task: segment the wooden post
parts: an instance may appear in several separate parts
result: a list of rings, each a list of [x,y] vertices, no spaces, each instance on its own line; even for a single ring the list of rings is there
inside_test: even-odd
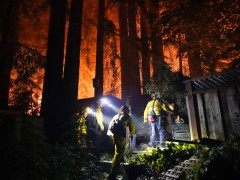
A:
[[[230,88],[226,90],[227,103],[228,105],[230,119],[232,128],[232,132],[237,136],[240,136],[240,113],[238,101],[237,92],[235,88]]]
[[[208,126],[209,128],[209,134],[210,138],[218,140],[225,140],[225,137],[223,129],[222,119],[221,115],[220,108],[217,91],[211,91],[213,92],[206,93],[204,94],[206,110]]]
[[[191,81],[185,81],[186,89],[187,93],[186,100],[188,112],[189,122],[190,132],[191,136],[191,140],[197,140],[201,139],[199,137],[198,126],[197,122],[196,109],[194,109],[198,106],[195,106],[194,100],[194,96],[192,92],[192,86]]]

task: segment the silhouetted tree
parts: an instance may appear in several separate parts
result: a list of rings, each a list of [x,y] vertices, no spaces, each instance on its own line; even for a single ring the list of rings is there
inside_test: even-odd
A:
[[[120,38],[120,49],[121,67],[121,86],[122,94],[121,96],[123,100],[127,100],[126,99],[128,95],[129,76],[131,75],[128,68],[129,66],[128,46],[128,31],[127,26],[128,28],[127,13],[126,14],[127,7],[127,3],[124,1],[120,1],[119,4],[119,20]]]
[[[103,94],[103,69],[104,63],[103,59],[104,41],[104,24],[105,6],[105,0],[98,0],[98,18],[97,35],[96,60],[96,69],[94,87],[95,85],[95,96],[98,97],[102,96]]]
[[[129,43],[129,47],[128,51],[129,55],[129,63],[128,65],[129,77],[128,77],[130,81],[128,85],[128,95],[131,96],[137,96],[141,94],[140,77],[140,72],[139,67],[140,69],[139,62],[138,52],[137,43],[137,39],[136,20],[136,1],[134,0],[129,0],[128,3],[128,15],[129,27],[128,25],[129,31],[129,37],[128,35]]]
[[[9,2],[11,1],[7,0],[4,0],[0,1],[0,43],[1,41],[2,33],[4,24],[7,17],[7,10],[9,9],[8,7],[10,3]]]
[[[160,7],[158,1],[154,0],[150,0],[152,1],[149,1],[148,18],[149,22],[150,34],[151,48],[151,52],[153,68],[153,72],[155,72],[157,70],[157,66],[162,63],[164,63],[163,47],[162,36],[162,26],[157,23],[160,16]]]
[[[62,114],[64,111],[62,104],[63,102],[63,90],[62,83],[63,69],[64,47],[64,42],[65,26],[66,18],[67,0],[51,0],[50,4],[51,6],[51,13],[49,29],[48,42],[47,52],[46,59],[45,74],[44,81],[42,102],[41,113],[44,117],[44,125],[47,136],[54,141],[58,141],[61,134],[61,127],[63,123]]]
[[[68,35],[65,66],[64,71],[64,86],[65,92],[64,96],[66,101],[65,100],[64,104],[66,107],[67,117],[70,117],[76,110],[76,104],[78,97],[78,88],[79,76],[80,54],[81,38],[82,20],[83,4],[83,0],[72,0],[71,4],[70,17]]]
[[[192,77],[215,72],[220,70],[225,66],[224,62],[228,61],[230,62],[235,59],[239,59],[239,26],[240,16],[238,12],[240,11],[240,6],[238,1],[234,1],[210,0],[211,1],[204,0],[200,1],[190,0],[179,1],[171,0],[167,0],[160,3],[164,10],[160,19],[159,22],[163,28],[164,43],[177,44],[176,36],[180,34],[183,38],[181,38],[181,54],[188,57],[190,74]]]
[[[13,62],[13,58],[16,53],[18,37],[17,29],[19,16],[20,0],[12,0],[7,3],[9,3],[5,12],[5,16],[2,22],[2,34],[0,44],[0,109],[6,109],[8,106],[9,89],[10,83],[10,75],[12,67]]]
[[[141,39],[141,46],[142,64],[142,84],[144,92],[145,92],[145,88],[150,79],[150,60],[149,51],[148,34],[147,18],[146,15],[146,8],[145,1],[142,1],[140,5],[140,21]]]

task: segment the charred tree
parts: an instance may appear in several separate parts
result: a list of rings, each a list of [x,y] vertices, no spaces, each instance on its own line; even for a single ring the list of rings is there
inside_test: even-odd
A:
[[[186,34],[186,40],[189,45],[189,47],[187,51],[188,59],[189,69],[190,75],[192,78],[197,77],[203,75],[202,69],[201,66],[201,60],[199,48],[200,48],[198,44],[194,38],[195,34],[194,36],[193,32],[189,32],[189,34]]]
[[[0,42],[1,44],[1,40],[3,28],[5,21],[7,18],[8,11],[6,10],[9,10],[9,7],[8,7],[10,3],[9,2],[11,1],[7,0],[2,0],[0,3]]]
[[[128,29],[127,31],[128,24],[126,11],[127,9],[127,3],[124,1],[120,1],[119,4],[119,20],[120,38],[120,48],[121,66],[121,89],[122,93],[121,96],[123,100],[127,100],[126,99],[128,95],[128,86],[129,78],[128,80],[129,74],[128,70],[129,64],[128,59]]]
[[[48,42],[46,60],[44,81],[42,102],[41,113],[44,117],[44,126],[47,137],[54,141],[59,141],[61,133],[61,127],[63,123],[62,114],[64,110],[62,105],[63,101],[63,86],[62,88],[63,80],[62,78],[63,74],[63,70],[64,48],[64,39],[66,18],[67,0],[51,0],[50,4],[51,6],[51,13],[49,29]]]
[[[150,78],[150,64],[149,51],[149,47],[147,33],[148,35],[147,27],[146,10],[145,3],[144,0],[140,6],[140,20],[141,38],[141,46],[142,64],[142,72],[143,88],[144,92],[145,90],[146,84],[149,82]]]
[[[149,12],[150,33],[151,44],[152,49],[152,58],[153,70],[153,74],[156,70],[158,65],[164,63],[163,46],[161,34],[161,27],[157,24],[156,20],[159,14],[159,8],[158,1],[152,0],[151,0],[149,4],[150,7]]]
[[[77,106],[76,101],[77,103],[78,93],[79,72],[80,60],[80,54],[81,38],[82,20],[83,4],[83,0],[72,0],[71,4],[70,17],[69,26],[68,37],[66,54],[66,58],[64,72],[64,76],[65,100],[64,104],[66,107],[67,117],[71,116],[76,110]]]
[[[96,60],[96,69],[94,86],[95,90],[95,96],[98,97],[102,96],[103,94],[103,65],[104,67],[103,58],[104,40],[104,23],[105,5],[105,0],[99,0],[98,3],[98,24],[97,35]]]
[[[129,57],[128,72],[130,75],[129,77],[130,81],[128,85],[128,95],[131,96],[136,96],[141,95],[140,77],[139,66],[139,62],[137,44],[137,40],[136,21],[136,4],[135,0],[131,0],[129,1],[128,2],[128,10],[129,30],[129,53]]]
[[[12,0],[8,2],[10,4],[5,4],[7,8],[5,12],[5,17],[2,22],[2,34],[0,44],[0,109],[7,109],[8,107],[9,88],[10,86],[10,77],[11,71],[13,64],[13,58],[16,53],[17,48],[18,36],[17,30],[18,24],[19,14],[20,4],[20,0]]]

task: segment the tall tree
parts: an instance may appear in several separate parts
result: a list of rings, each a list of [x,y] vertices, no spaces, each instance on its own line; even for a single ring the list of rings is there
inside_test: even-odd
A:
[[[162,14],[160,22],[163,29],[165,39],[165,43],[175,44],[176,37],[179,33],[183,37],[181,43],[181,54],[188,57],[190,69],[189,67],[191,76],[197,76],[223,69],[224,65],[224,62],[228,61],[230,62],[239,58],[239,38],[240,40],[239,31],[239,26],[240,16],[238,12],[240,11],[240,6],[238,1],[206,0],[199,1],[191,0],[168,0],[164,1],[160,1],[165,10]]]
[[[103,65],[104,67],[103,58],[104,40],[104,23],[105,5],[105,0],[98,0],[98,19],[97,38],[97,43],[96,60],[96,64],[95,83],[94,82],[95,89],[95,96],[98,97],[102,96],[103,94]]]
[[[199,48],[196,44],[195,47],[190,48],[187,52],[188,58],[189,70],[191,78],[192,77],[197,77],[202,75],[201,60]],[[194,43],[191,38],[187,38],[187,43],[190,44],[194,46]]]
[[[4,22],[6,20],[7,16],[7,10],[9,10],[9,7],[8,7],[10,3],[9,2],[11,1],[7,0],[4,0],[0,1],[0,43],[1,41],[2,34]]]
[[[148,12],[149,16],[148,15],[149,20],[150,30],[151,48],[152,52],[152,57],[153,71],[154,73],[157,69],[157,66],[164,63],[163,47],[161,27],[157,22],[160,13],[160,9],[158,1],[154,0],[150,0],[152,1],[149,1],[149,8]]]
[[[6,109],[8,106],[9,89],[10,85],[10,75],[13,63],[13,58],[16,53],[17,47],[18,36],[17,29],[19,16],[20,4],[20,0],[10,0],[8,5],[6,11],[5,17],[2,22],[2,34],[0,44],[0,109]]]
[[[141,38],[141,46],[142,64],[142,73],[143,89],[145,93],[145,90],[146,86],[150,79],[150,65],[149,46],[147,34],[148,34],[147,27],[146,10],[145,1],[143,1],[140,5],[140,20]]]
[[[183,57],[182,53],[183,55],[182,50],[182,39],[181,34],[177,34],[177,38],[176,36],[177,42],[178,52],[178,56],[179,60],[178,58],[179,64],[179,73],[181,73],[182,75],[183,71],[183,59],[182,55]]]
[[[128,69],[129,65],[128,58],[129,60],[128,53],[128,31],[127,27],[128,24],[126,11],[127,9],[127,5],[126,1],[120,1],[119,4],[119,20],[120,38],[120,49],[121,67],[121,89],[122,93],[121,96],[123,100],[126,100],[128,95],[128,86],[129,78],[128,80],[129,74],[130,76]]]
[[[67,100],[63,103],[67,106],[66,107],[67,116],[72,115],[76,110],[76,104],[78,96],[78,89],[79,75],[80,57],[81,35],[82,23],[83,1],[84,0],[72,0],[71,5],[70,16],[69,27],[67,43],[66,58],[64,72],[64,76],[65,100]]]
[[[128,85],[128,94],[131,96],[136,96],[141,94],[140,78],[139,65],[139,61],[137,45],[137,39],[136,20],[136,1],[134,0],[129,0],[128,3],[128,8],[129,32],[129,48],[128,46],[129,59],[128,70],[130,75],[129,77],[130,81]]]
[[[64,47],[64,42],[65,26],[66,18],[67,0],[51,0],[50,5],[51,3],[51,13],[49,29],[48,42],[45,71],[42,102],[41,113],[44,117],[44,125],[47,136],[54,141],[58,141],[61,134],[61,127],[63,122],[62,117],[62,113],[64,110],[62,105],[63,101],[62,99],[63,93],[62,81],[63,71]]]

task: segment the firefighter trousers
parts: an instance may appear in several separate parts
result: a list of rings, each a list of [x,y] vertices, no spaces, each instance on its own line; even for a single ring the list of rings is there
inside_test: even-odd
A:
[[[117,175],[118,170],[120,166],[120,163],[124,161],[124,152],[126,144],[126,138],[122,138],[117,140],[115,138],[114,140],[115,150],[113,159],[112,164],[111,170],[109,176],[108,180],[115,180]]]

